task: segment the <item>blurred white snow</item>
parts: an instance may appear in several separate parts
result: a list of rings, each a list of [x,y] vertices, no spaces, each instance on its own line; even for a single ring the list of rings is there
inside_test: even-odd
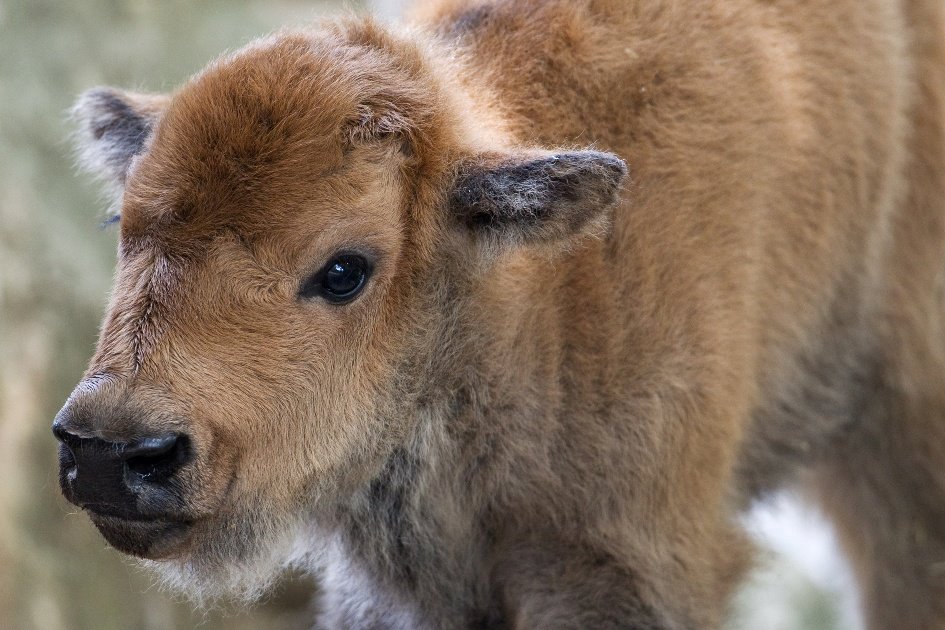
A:
[[[834,530],[818,509],[804,502],[792,492],[782,492],[757,505],[744,516],[743,524],[758,544],[760,555],[758,567],[737,597],[729,627],[734,630],[861,630],[865,627],[860,612],[852,570],[841,554]]]
[[[402,14],[405,7],[412,1],[418,0],[368,0],[368,6],[373,14],[378,16],[388,21],[392,21],[398,19]]]

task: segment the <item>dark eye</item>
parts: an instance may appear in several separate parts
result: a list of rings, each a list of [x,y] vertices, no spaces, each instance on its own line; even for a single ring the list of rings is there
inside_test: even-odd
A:
[[[300,296],[304,298],[311,298],[320,297],[334,304],[343,304],[351,301],[362,291],[370,274],[371,268],[369,263],[363,256],[356,254],[343,253],[336,255],[320,270],[305,282],[300,291]]]

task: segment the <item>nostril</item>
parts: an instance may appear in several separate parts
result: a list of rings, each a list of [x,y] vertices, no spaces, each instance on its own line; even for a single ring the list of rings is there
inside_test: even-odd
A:
[[[169,434],[162,436],[145,438],[128,444],[122,451],[122,458],[127,469],[141,480],[150,483],[158,483],[165,480],[169,477],[187,462],[190,456],[190,441],[187,435]]]
[[[74,476],[75,470],[77,465],[75,455],[71,448],[64,443],[59,446],[58,457],[60,468],[63,474]]]
[[[180,438],[177,434],[169,434],[163,436],[145,438],[126,444],[123,449],[123,458],[128,459],[140,456],[143,457],[159,457],[171,451],[176,448]]]
[[[64,474],[68,474],[73,475],[76,467],[76,459],[74,449],[81,441],[79,437],[66,431],[62,425],[57,422],[53,424],[52,430],[60,445],[58,452],[59,465]]]
[[[72,448],[81,441],[80,437],[69,432],[59,423],[59,422],[55,422],[52,427],[52,431],[57,439],[64,445],[70,448]]]

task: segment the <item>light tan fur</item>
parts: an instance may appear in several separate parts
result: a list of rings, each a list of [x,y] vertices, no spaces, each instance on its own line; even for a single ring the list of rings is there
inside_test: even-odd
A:
[[[321,624],[330,627],[717,628],[751,555],[736,514],[766,493],[791,484],[806,486],[834,517],[857,569],[871,628],[945,628],[945,8],[939,0],[686,1],[626,0],[443,0],[420,5],[410,26],[394,30],[360,17],[272,36],[215,62],[166,100],[98,90],[85,97],[76,114],[89,136],[85,153],[123,185],[119,271],[96,356],[60,417],[77,433],[122,442],[159,429],[191,434],[197,456],[179,478],[193,523],[169,539],[93,514],[106,537],[156,562],[194,593],[255,592],[281,563],[294,560],[322,578]],[[370,251],[377,266],[363,294],[345,307],[298,299],[299,284],[345,247]],[[526,208],[551,180],[526,180],[513,190],[490,174],[519,163],[557,169],[558,159],[575,165],[563,202]],[[620,157],[630,170],[618,199],[613,188],[624,172],[605,151]]]

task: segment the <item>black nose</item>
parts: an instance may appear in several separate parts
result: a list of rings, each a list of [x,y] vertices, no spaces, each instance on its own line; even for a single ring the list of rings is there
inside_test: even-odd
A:
[[[140,438],[127,442],[113,442],[94,437],[81,437],[68,431],[63,425],[57,422],[53,427],[54,435],[60,440],[60,482],[66,498],[78,505],[103,514],[127,518],[144,518],[160,516],[172,510],[178,499],[173,492],[173,476],[191,459],[190,439],[184,434],[170,433]]]

